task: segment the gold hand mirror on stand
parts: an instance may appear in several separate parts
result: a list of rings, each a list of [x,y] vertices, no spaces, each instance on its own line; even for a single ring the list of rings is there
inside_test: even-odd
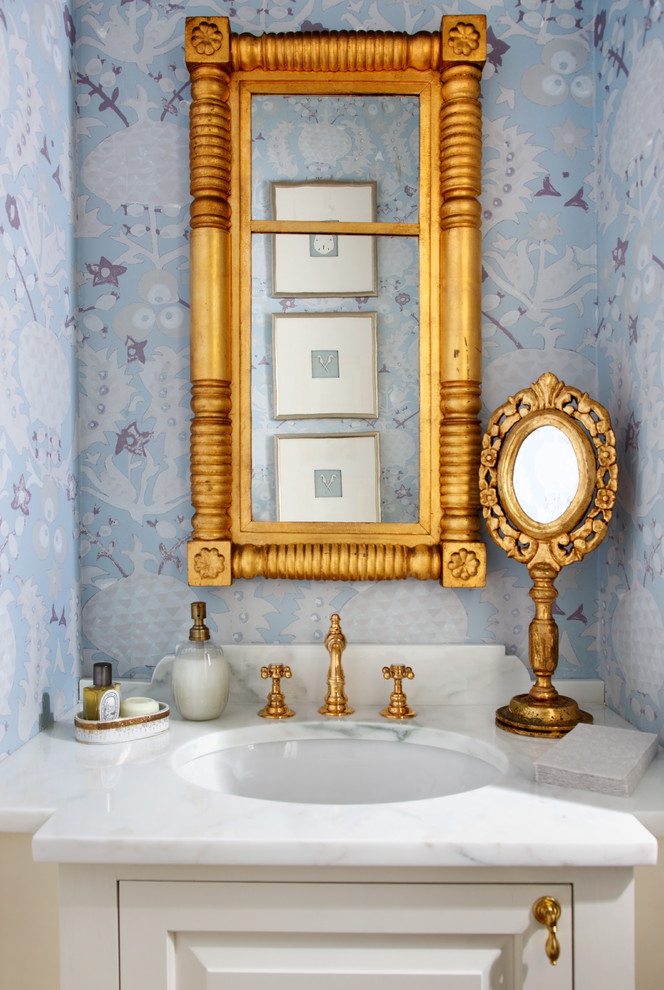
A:
[[[607,411],[586,394],[566,385],[548,371],[538,381],[509,399],[492,414],[481,447],[480,498],[487,527],[493,540],[510,556],[526,565],[534,583],[529,595],[535,603],[535,616],[529,628],[529,660],[536,679],[529,693],[515,696],[509,704],[496,711],[496,724],[505,730],[525,735],[560,737],[580,722],[592,722],[592,716],[580,710],[574,699],[560,695],[550,681],[558,663],[558,628],[551,611],[557,595],[553,582],[562,567],[580,560],[603,540],[612,514],[617,487],[615,438]]]

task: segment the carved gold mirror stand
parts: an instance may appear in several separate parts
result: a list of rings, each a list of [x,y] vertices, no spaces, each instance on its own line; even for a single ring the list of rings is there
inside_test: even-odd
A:
[[[480,79],[486,56],[486,18],[482,15],[443,16],[440,33],[326,32],[232,35],[227,17],[193,17],[186,20],[185,55],[191,78],[190,152],[191,204],[191,373],[193,414],[190,456],[194,532],[188,547],[188,577],[190,585],[228,585],[236,578],[338,579],[435,578],[450,587],[477,587],[485,584],[486,554],[479,530],[477,479],[480,446],[481,326],[481,126]],[[421,363],[421,426],[420,519],[410,525],[259,523],[244,509],[251,480],[250,423],[250,348],[246,315],[251,276],[250,235],[282,232],[287,221],[238,221],[251,194],[250,133],[243,122],[251,93],[418,93],[425,109],[420,144],[422,216],[417,224],[337,222],[334,232],[418,237],[422,252],[420,292],[428,305],[423,309]],[[318,232],[315,224],[299,221],[297,231],[309,234]]]
[[[618,490],[615,439],[608,412],[585,394],[561,382],[551,373],[545,373],[533,384],[510,398],[492,414],[482,444],[480,479],[480,498],[487,527],[492,538],[508,555],[525,564],[534,583],[530,593],[535,605],[535,616],[529,628],[529,660],[536,680],[528,694],[518,695],[496,712],[496,725],[511,732],[536,736],[562,736],[577,724],[593,720],[573,699],[559,695],[551,680],[558,664],[558,629],[551,610],[557,595],[553,582],[562,567],[582,559],[604,539]],[[530,459],[529,472],[534,470],[537,456],[542,457],[541,474],[546,478],[559,470],[550,454],[558,447],[569,450],[572,481],[569,492],[560,503],[545,492],[543,502],[554,503],[536,510],[530,506],[531,480],[517,471],[537,433],[545,444],[540,454]]]

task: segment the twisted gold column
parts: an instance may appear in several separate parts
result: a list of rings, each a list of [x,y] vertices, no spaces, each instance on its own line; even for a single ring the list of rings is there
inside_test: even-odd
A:
[[[186,56],[191,78],[192,104],[190,114],[191,248],[191,272],[216,272],[217,278],[191,278],[191,355],[192,407],[190,466],[193,514],[193,538],[188,547],[188,578],[191,585],[231,583],[232,418],[231,401],[230,229],[231,219],[230,196],[231,160],[229,85],[230,34],[227,21],[188,22]],[[204,55],[206,62],[196,61]]]
[[[481,209],[480,204],[482,151],[480,89],[481,70],[487,54],[484,19],[444,17],[442,25],[442,100],[440,117],[441,371],[440,477],[442,574],[443,586],[470,587],[484,586],[486,578],[486,550],[479,538],[479,497],[477,481],[481,435],[480,421],[481,343]]]

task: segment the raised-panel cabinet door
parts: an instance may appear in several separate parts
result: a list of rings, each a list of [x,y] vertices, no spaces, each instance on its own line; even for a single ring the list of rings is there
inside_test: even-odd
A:
[[[505,990],[513,985],[513,948],[508,937],[469,936],[321,935],[290,934],[275,936],[263,932],[259,935],[188,932],[175,936],[174,953],[175,987],[190,990],[316,990],[459,990]]]
[[[361,884],[122,881],[119,886],[121,990],[300,990],[398,990],[546,990],[571,990],[573,967],[571,885],[505,884]],[[543,895],[554,897],[562,910],[556,933],[562,951],[555,967],[545,951],[549,931],[533,918],[533,904]]]

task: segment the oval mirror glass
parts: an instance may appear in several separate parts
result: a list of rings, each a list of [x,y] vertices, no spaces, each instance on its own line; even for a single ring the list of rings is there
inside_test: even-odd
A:
[[[513,484],[515,496],[521,508],[535,522],[545,524],[555,521],[570,507],[579,489],[580,477],[578,461],[571,440],[562,430],[554,426],[548,425],[536,428],[522,442],[514,462]]]

